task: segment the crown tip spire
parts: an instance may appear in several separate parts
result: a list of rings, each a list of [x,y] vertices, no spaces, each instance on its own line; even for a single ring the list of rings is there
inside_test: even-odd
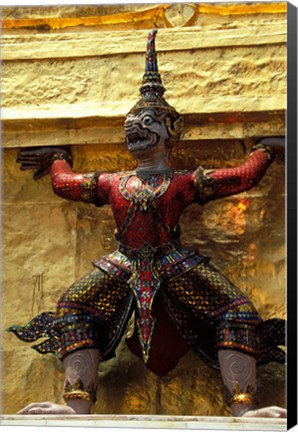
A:
[[[155,47],[155,40],[158,30],[154,29],[149,32],[147,40],[146,52],[145,71],[143,78],[142,86],[140,90],[141,93],[152,90],[157,92],[162,95],[165,90],[162,84],[161,78],[158,69],[156,48]]]
[[[146,55],[146,60],[149,59],[151,59],[153,56],[156,60],[156,56],[155,43],[156,35],[158,31],[157,29],[154,29],[149,32],[147,40]]]

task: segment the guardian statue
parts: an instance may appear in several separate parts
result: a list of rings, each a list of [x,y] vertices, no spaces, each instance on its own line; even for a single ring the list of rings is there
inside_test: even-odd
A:
[[[220,169],[206,169],[201,166],[192,171],[178,170],[168,164],[171,150],[180,137],[183,127],[182,117],[163,97],[165,90],[158,70],[155,46],[156,29],[149,33],[146,52],[146,63],[139,100],[127,115],[124,125],[127,149],[137,160],[135,171],[110,173],[96,171],[87,175],[72,172],[72,158],[68,149],[54,147],[21,150],[18,159],[22,169],[35,169],[35,180],[50,172],[53,190],[59,197],[98,206],[111,205],[116,225],[116,235],[119,245],[116,251],[94,261],[92,270],[69,288],[60,298],[55,311],[41,313],[24,326],[14,326],[10,328],[22,341],[33,342],[41,338],[47,339],[33,347],[42,354],[55,353],[65,365],[64,398],[66,405],[47,402],[33,403],[21,410],[21,414],[71,413],[88,414],[96,398],[98,365],[115,355],[115,350],[124,334],[133,312],[135,313],[135,332],[127,342],[132,352],[141,358],[150,370],[161,376],[166,375],[190,347],[209,365],[220,370],[234,416],[285,416],[285,410],[277,407],[256,409],[256,366],[273,361],[284,363],[285,353],[279,346],[285,345],[285,322],[280,319],[262,320],[251,301],[231,282],[215,268],[208,257],[203,256],[196,250],[184,247],[180,241],[179,219],[185,208],[194,202],[201,206],[210,201],[247,191],[259,183],[273,159],[273,147],[283,144],[283,138],[265,138],[253,147],[247,161],[236,168]]]

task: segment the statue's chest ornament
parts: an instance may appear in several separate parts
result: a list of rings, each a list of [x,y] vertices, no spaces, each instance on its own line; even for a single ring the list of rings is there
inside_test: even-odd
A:
[[[143,213],[145,213],[151,209],[154,205],[157,199],[161,197],[165,193],[169,187],[171,182],[171,177],[167,175],[163,175],[161,176],[152,176],[145,179],[141,179],[137,177],[128,176],[121,179],[119,186],[119,190],[122,196]]]

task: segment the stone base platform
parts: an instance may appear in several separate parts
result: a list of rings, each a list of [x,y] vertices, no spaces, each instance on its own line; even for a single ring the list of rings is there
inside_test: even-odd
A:
[[[62,415],[4,415],[0,417],[0,424],[3,426],[30,426],[61,426],[82,427],[115,428],[144,429],[172,429],[195,430],[223,430],[246,431],[287,431],[287,423],[286,419],[247,418],[223,417],[168,416],[162,415]]]

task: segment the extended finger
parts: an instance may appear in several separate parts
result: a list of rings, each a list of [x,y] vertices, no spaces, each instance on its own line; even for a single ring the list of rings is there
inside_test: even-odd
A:
[[[32,155],[28,156],[22,155],[18,155],[16,160],[17,162],[30,161],[36,161],[34,160],[38,159],[38,155]]]
[[[38,153],[39,152],[41,152],[39,151],[41,150],[33,148],[35,149],[23,149],[19,150],[18,155],[31,156]]]
[[[39,160],[24,160],[20,161],[16,161],[19,163],[24,166],[29,165],[40,166],[40,164]]]
[[[38,169],[39,167],[39,165],[29,164],[23,164],[20,166],[20,170],[23,170],[21,171],[25,170],[34,169]]]
[[[40,170],[38,171],[33,175],[33,179],[36,180],[37,180],[48,174],[50,172],[47,170]]]
[[[26,148],[26,149],[24,148],[19,150],[18,154],[21,155],[30,155],[28,156],[35,154],[44,150],[44,148],[39,148],[35,147],[33,148]]]

